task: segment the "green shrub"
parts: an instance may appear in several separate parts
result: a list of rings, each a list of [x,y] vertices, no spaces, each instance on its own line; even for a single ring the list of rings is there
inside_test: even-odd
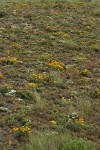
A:
[[[6,16],[8,14],[6,12],[2,11],[0,11],[0,18],[2,18]]]

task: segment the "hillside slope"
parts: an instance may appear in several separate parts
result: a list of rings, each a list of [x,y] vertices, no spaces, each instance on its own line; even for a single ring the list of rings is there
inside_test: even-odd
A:
[[[99,114],[100,100],[100,80],[99,76],[100,72],[99,64],[100,64],[99,58],[100,48],[100,11],[98,3],[78,2],[79,3],[57,2],[43,2],[39,3],[25,2],[12,2],[10,3],[1,3],[0,6],[0,135],[0,148],[15,149],[19,148],[21,150],[21,146],[28,141],[28,136],[36,131],[56,132],[59,134],[70,132],[71,135],[77,137],[81,137],[91,141],[96,144],[97,149],[99,146],[99,140],[100,136],[99,132],[100,118]]]

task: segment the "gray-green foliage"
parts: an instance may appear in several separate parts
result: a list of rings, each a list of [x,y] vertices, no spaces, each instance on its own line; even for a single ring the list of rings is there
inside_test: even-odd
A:
[[[69,135],[68,134],[60,135],[58,133],[54,132],[50,133],[52,132],[48,133],[36,133],[36,134],[31,136],[28,144],[26,146],[25,144],[24,150],[96,150],[95,146],[90,142],[84,139],[80,138],[76,138]]]

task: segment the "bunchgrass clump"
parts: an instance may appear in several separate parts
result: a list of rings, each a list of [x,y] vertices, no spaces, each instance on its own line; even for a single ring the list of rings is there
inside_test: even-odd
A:
[[[99,7],[95,9],[94,8],[93,15],[99,17],[100,17],[100,8]]]
[[[53,132],[48,132],[46,133],[36,133],[35,135],[31,135],[29,141],[29,143],[25,145],[24,150],[32,150],[30,149],[39,150],[49,150],[47,149],[52,150],[87,150],[91,149],[92,150],[96,150],[95,145],[94,145],[90,142],[84,139],[80,138],[73,137],[70,135],[67,134],[69,133],[62,135],[57,134],[59,133]]]

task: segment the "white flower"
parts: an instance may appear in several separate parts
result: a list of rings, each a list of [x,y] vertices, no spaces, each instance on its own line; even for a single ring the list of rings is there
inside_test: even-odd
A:
[[[14,96],[16,92],[16,90],[12,90],[7,93],[5,94],[9,96]]]

